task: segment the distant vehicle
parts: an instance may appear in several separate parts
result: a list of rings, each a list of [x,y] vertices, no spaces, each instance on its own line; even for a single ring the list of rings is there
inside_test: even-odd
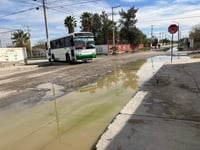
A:
[[[94,38],[93,34],[90,32],[75,32],[77,33],[72,33],[64,37],[53,40],[50,41],[50,56],[48,56],[48,59],[52,61],[65,61],[69,63],[72,63],[80,61],[85,62],[94,58],[96,58],[96,52]]]

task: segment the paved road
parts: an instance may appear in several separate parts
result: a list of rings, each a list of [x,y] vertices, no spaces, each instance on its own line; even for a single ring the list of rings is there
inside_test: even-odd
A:
[[[108,123],[113,117],[110,113],[112,109],[117,109],[116,104],[123,104],[117,100],[119,97],[109,94],[108,99],[104,98],[104,93],[97,93],[97,98],[87,98],[88,94],[80,92],[73,92],[61,97],[59,97],[77,88],[103,78],[106,75],[111,73],[111,71],[123,64],[124,64],[148,57],[162,54],[159,52],[142,52],[144,53],[127,54],[115,56],[101,57],[96,59],[90,63],[84,63],[69,65],[64,62],[57,62],[50,65],[46,61],[37,63],[33,62],[26,66],[11,66],[3,68],[0,68],[0,120],[2,120],[0,123],[1,128],[0,133],[0,149],[7,150],[18,150],[29,149],[34,150],[41,149],[45,150],[66,149],[66,145],[70,149],[78,149],[70,147],[79,147],[79,149],[90,149],[85,147],[90,147],[95,143],[97,138],[103,131]],[[110,118],[108,119],[100,113],[105,111]],[[101,102],[105,101],[110,104],[105,105]],[[77,144],[77,140],[81,140],[82,143]],[[97,128],[101,128],[101,130],[96,130]],[[107,100],[111,97],[111,101]],[[88,136],[87,132],[92,136]],[[101,117],[98,117],[98,112]],[[90,122],[88,126],[87,121]],[[106,83],[110,83],[107,80]],[[84,130],[86,132],[80,132]],[[118,113],[119,110],[114,114]]]
[[[37,103],[37,102],[41,101],[41,97],[46,93],[45,89],[38,89],[38,85],[48,83],[53,83],[61,86],[64,88],[62,94],[67,93],[81,86],[86,85],[97,80],[101,78],[113,70],[116,66],[140,59],[143,59],[152,56],[163,54],[165,54],[164,52],[160,52],[150,51],[152,52],[134,53],[115,56],[101,56],[91,62],[87,63],[82,63],[78,64],[70,65],[65,62],[55,62],[50,65],[47,60],[29,60],[28,65],[24,66],[11,66],[0,68],[0,94],[1,92],[0,99],[0,108],[4,108],[6,106],[12,105],[22,101],[27,102]],[[28,96],[32,94],[32,97]],[[60,94],[56,96],[61,96]]]

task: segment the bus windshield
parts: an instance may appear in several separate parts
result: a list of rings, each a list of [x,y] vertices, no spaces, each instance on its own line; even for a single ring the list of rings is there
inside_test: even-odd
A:
[[[74,38],[74,44],[76,49],[82,49],[86,48],[87,49],[91,49],[95,48],[95,44],[94,39],[93,37],[78,37]]]

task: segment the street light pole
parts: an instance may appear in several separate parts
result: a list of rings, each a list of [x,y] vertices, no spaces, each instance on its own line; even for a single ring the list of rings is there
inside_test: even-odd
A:
[[[151,50],[152,48],[153,42],[152,44],[153,37],[153,33],[154,25],[151,25]]]
[[[113,30],[113,47],[115,47],[115,33],[114,20],[114,9],[119,7],[121,6],[115,6],[113,7],[112,8],[112,16]]]
[[[179,50],[180,42],[180,26],[178,22],[176,22],[178,26],[178,48]]]
[[[179,50],[180,42],[180,25],[178,23],[178,48]]]

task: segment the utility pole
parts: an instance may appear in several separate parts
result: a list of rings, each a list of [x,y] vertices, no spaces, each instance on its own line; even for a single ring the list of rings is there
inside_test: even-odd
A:
[[[48,56],[50,64],[51,62],[51,58],[50,43],[48,31],[47,17],[46,12],[45,0],[42,0],[43,7],[43,11],[45,24],[46,38],[47,43],[46,41],[47,44],[45,45],[47,45],[46,49],[48,52]],[[35,8],[38,10],[39,8],[40,7]],[[34,0],[32,1],[36,1],[38,0]]]
[[[151,39],[153,36],[153,31],[154,25],[151,25]]]
[[[42,0],[43,4],[43,9],[45,24],[46,35],[47,47],[49,59],[49,62],[51,62],[51,55],[50,46],[50,42],[48,32],[47,18],[46,11],[45,0]]]
[[[159,32],[159,43],[160,43],[162,36],[161,34],[163,33]]]
[[[30,26],[25,26],[24,24],[25,29],[26,27],[25,31],[28,33],[29,43],[31,55],[32,58],[33,55],[32,50],[31,43],[30,39],[31,35],[30,33],[31,31],[29,27]]]
[[[151,49],[153,44],[152,42],[153,38],[153,29],[154,25],[151,25]]]
[[[112,16],[113,30],[113,47],[115,47],[115,33],[114,20],[114,9],[119,7],[121,6],[115,6],[113,7],[112,8]]]

